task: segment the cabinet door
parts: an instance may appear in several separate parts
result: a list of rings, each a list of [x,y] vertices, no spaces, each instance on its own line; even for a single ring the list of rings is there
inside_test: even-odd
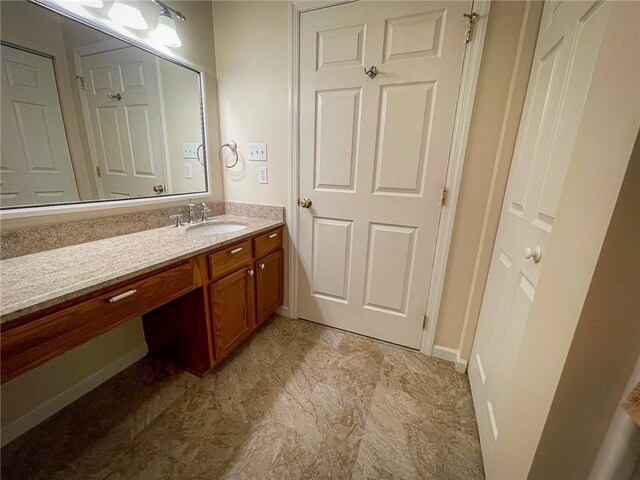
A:
[[[283,251],[279,250],[264,257],[256,262],[257,281],[257,319],[258,325],[265,320],[283,303]]]
[[[241,269],[213,283],[211,287],[213,310],[214,338],[218,360],[222,360],[251,333],[255,325],[254,312],[254,271],[250,266],[246,266]]]

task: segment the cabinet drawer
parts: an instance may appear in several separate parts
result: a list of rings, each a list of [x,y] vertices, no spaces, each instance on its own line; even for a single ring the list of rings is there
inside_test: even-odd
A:
[[[3,329],[0,339],[0,347],[2,359],[1,369],[2,383],[60,354],[72,349],[101,334],[133,318],[172,300],[194,288],[193,264],[189,262],[176,267],[128,284],[28,323],[11,328]]]
[[[265,255],[274,251],[282,248],[282,238],[283,228],[278,229],[259,236],[254,239],[255,258],[260,258]]]
[[[247,241],[233,245],[209,256],[209,261],[211,276],[212,279],[217,279],[222,277],[227,274],[232,272],[244,264],[252,262],[252,246],[251,239]]]

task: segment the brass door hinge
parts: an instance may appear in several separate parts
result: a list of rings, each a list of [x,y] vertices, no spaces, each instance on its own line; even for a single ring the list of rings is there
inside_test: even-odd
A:
[[[425,327],[427,322],[427,315],[426,312],[423,316],[422,329],[424,330]]]
[[[76,79],[78,79],[80,83],[80,88],[81,86],[82,90],[87,90],[85,83],[85,80],[83,76],[78,75],[77,74]]]
[[[465,43],[467,43],[470,41],[472,33],[475,20],[478,16],[479,15],[475,12],[470,12],[472,13],[467,13],[463,14],[464,18],[466,18],[467,22],[466,34]]]
[[[98,177],[102,177],[100,166],[96,166],[96,173]]]
[[[447,198],[448,194],[448,188],[446,187],[441,188],[440,205],[442,206],[446,205]]]

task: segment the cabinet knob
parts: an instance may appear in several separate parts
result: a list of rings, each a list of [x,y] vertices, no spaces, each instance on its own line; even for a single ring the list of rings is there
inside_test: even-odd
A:
[[[262,270],[266,269],[265,268],[265,264],[264,263],[260,263],[262,264],[259,264],[259,268]]]
[[[249,269],[247,273],[251,276],[253,276],[255,273],[253,269]]]

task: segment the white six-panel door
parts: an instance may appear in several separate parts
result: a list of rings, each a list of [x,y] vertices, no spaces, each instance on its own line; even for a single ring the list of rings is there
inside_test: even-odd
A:
[[[60,103],[52,58],[5,45],[1,46],[2,107],[2,150],[0,158],[0,203],[4,206],[59,203],[79,200],[77,185],[72,165]]]
[[[305,13],[301,15],[300,76],[300,196],[312,198],[312,208],[300,209],[299,262],[299,317],[415,348],[419,348],[440,210],[440,191],[444,184],[465,47],[465,13],[471,10],[471,2],[426,1],[422,2],[357,2]],[[372,80],[363,70],[375,65],[380,73]]]
[[[469,374],[480,434],[485,465],[489,465],[496,441],[500,433],[504,393],[512,377],[518,373],[513,370],[531,305],[534,299],[539,274],[545,263],[545,248],[549,236],[553,234],[553,225],[568,165],[609,10],[607,2],[567,1],[545,3],[526,99],[500,221],[469,369]],[[544,363],[544,352],[540,352],[541,368]]]
[[[97,180],[104,198],[122,198],[155,195],[162,192],[154,191],[154,187],[165,184],[165,175],[163,137],[157,77],[154,56],[135,47],[130,47],[84,56],[81,60],[89,117],[85,119],[93,153],[100,168],[100,176]]]

